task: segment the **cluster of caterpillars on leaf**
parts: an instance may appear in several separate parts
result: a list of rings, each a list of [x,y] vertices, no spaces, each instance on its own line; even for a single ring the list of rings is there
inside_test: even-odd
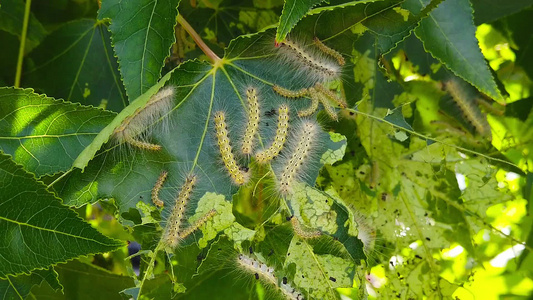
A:
[[[288,282],[287,276],[282,278],[281,282],[278,282],[278,278],[274,275],[275,271],[274,268],[268,266],[264,263],[262,263],[255,259],[250,256],[243,254],[239,254],[237,258],[237,263],[245,272],[253,274],[253,275],[256,280],[260,280],[266,284],[275,288],[282,293],[285,298],[289,300],[303,300],[304,298],[303,294],[291,286]]]
[[[278,187],[280,194],[285,195],[290,194],[292,186],[299,177],[302,167],[309,158],[313,151],[319,131],[319,128],[316,122],[308,120],[302,120],[299,128],[295,128],[295,133],[292,137],[294,146],[291,150],[291,155],[287,157],[284,168],[280,172],[278,180]],[[235,185],[243,185],[247,183],[249,179],[251,171],[246,167],[240,166],[237,160],[230,140],[225,111],[215,111],[214,116],[215,134],[220,155],[226,171]],[[281,104],[277,109],[278,118],[276,132],[271,144],[256,152],[254,156],[257,164],[267,164],[277,157],[286,145],[289,137],[290,107],[286,104]],[[253,155],[254,143],[255,143],[261,116],[260,105],[260,98],[256,89],[250,86],[246,91],[248,107],[247,110],[247,121],[243,137],[241,150],[242,154],[248,156]]]
[[[324,54],[334,59],[336,64],[324,60],[319,56],[308,52],[301,46],[297,43],[289,40],[280,43],[283,55],[287,56],[291,61],[295,61],[294,65],[304,71],[309,73],[311,78],[315,82],[313,86],[296,90],[292,90],[284,88],[278,85],[272,86],[275,92],[284,97],[293,99],[306,97],[311,99],[311,104],[306,108],[298,112],[298,116],[303,117],[309,116],[316,112],[321,103],[328,116],[333,120],[338,121],[338,117],[332,102],[341,108],[347,108],[346,101],[328,88],[324,84],[339,77],[341,68],[345,63],[344,57],[337,51],[327,46],[316,37],[313,42],[319,50]]]
[[[217,213],[215,209],[211,210],[191,225],[184,227],[183,224],[186,219],[185,213],[188,204],[192,196],[194,188],[197,183],[197,176],[193,175],[188,175],[179,192],[175,198],[171,213],[167,221],[167,225],[164,230],[162,242],[171,251],[177,247],[181,241],[190,235],[209,220]],[[168,175],[168,171],[162,171],[152,190],[152,200],[155,205],[162,208],[164,205],[164,201],[160,199],[160,192]]]

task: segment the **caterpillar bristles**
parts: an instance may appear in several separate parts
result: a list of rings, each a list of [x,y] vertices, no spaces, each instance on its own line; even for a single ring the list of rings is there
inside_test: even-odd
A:
[[[274,91],[280,95],[285,97],[288,98],[300,98],[305,96],[308,95],[308,89],[306,88],[294,91],[287,89],[284,88],[278,85],[274,85],[273,88]]]
[[[330,104],[328,99],[324,94],[320,93],[318,93],[318,97],[324,108],[329,117],[335,121],[338,121],[338,117],[336,112],[332,105]]]
[[[167,171],[162,171],[159,176],[152,190],[151,195],[152,202],[158,207],[162,207],[164,206],[164,202],[159,198],[159,193],[167,177],[168,173]]]
[[[314,41],[315,45],[323,52],[328,55],[336,59],[340,66],[344,66],[345,64],[345,60],[343,56],[340,53],[333,49],[327,46],[321,41],[316,37],[315,36]]]
[[[306,117],[311,115],[317,111],[319,105],[320,99],[320,97],[317,91],[313,88],[309,88],[309,94],[311,98],[311,104],[308,108],[298,111],[298,116],[301,117]]]
[[[303,121],[300,129],[294,137],[295,141],[297,141],[296,147],[292,149],[292,153],[281,173],[279,177],[279,190],[281,195],[286,196],[292,192],[292,188],[301,170],[304,163],[308,162],[308,159],[312,152],[312,148],[316,142],[316,136],[318,133],[318,125],[311,121]]]
[[[489,138],[491,137],[491,130],[490,126],[487,121],[486,117],[481,111],[475,104],[475,100],[471,96],[465,89],[467,88],[457,79],[449,79],[444,85],[446,90],[451,96],[455,103],[456,103],[463,113],[465,118],[469,121],[476,130],[479,133],[483,136]]]
[[[144,107],[137,110],[130,116],[125,119],[120,126],[115,129],[113,133],[114,138],[120,143],[127,143],[137,148],[154,151],[157,151],[161,149],[160,145],[149,143],[138,138],[143,133],[150,135],[146,131],[160,118],[170,111],[172,108],[173,99],[175,94],[175,90],[173,86],[167,86],[153,95]]]
[[[325,82],[333,80],[339,77],[340,73],[340,66],[334,63],[332,63],[321,53],[308,53],[297,43],[287,39],[279,44],[286,61],[293,64],[303,71],[301,72],[316,82]]]
[[[316,84],[315,85],[315,89],[324,95],[328,98],[332,100],[338,104],[341,108],[345,108],[348,106],[344,99],[343,99],[339,97],[333,92],[319,83],[318,83]]]
[[[293,300],[302,300],[304,299],[302,294],[288,284],[286,277],[283,278],[281,286],[278,283],[278,281],[274,274],[274,269],[259,261],[244,254],[239,254],[237,258],[237,263],[246,271],[253,274],[256,280],[262,280],[266,283],[273,286],[282,292],[286,299]]]
[[[195,175],[188,176],[177,197],[173,208],[171,214],[168,219],[167,224],[164,235],[164,241],[167,247],[171,249],[175,249],[181,239],[180,236],[180,232],[183,219],[187,204],[191,197],[197,178]]]
[[[289,118],[289,108],[286,104],[282,104],[278,109],[278,119],[276,133],[273,141],[271,145],[266,149],[256,154],[255,159],[260,164],[266,164],[277,156],[283,148],[285,144],[288,132]]]
[[[301,238],[306,239],[310,239],[317,238],[321,236],[322,236],[322,232],[318,230],[311,230],[302,228],[301,224],[297,218],[296,216],[291,216],[293,217],[290,217],[291,224],[295,233]]]
[[[248,155],[252,153],[253,144],[258,128],[260,118],[260,114],[259,105],[257,97],[257,92],[255,88],[248,88],[246,92],[248,103],[248,119],[244,135],[241,149],[243,154]]]
[[[178,235],[179,239],[184,239],[194,232],[195,231],[209,220],[215,216],[217,212],[215,209],[212,209],[193,224],[185,229],[181,231],[180,231]]]
[[[248,170],[243,170],[238,166],[233,153],[229,138],[229,136],[224,112],[220,111],[217,111],[214,116],[216,135],[218,143],[220,153],[225,166],[231,178],[236,185],[241,185],[246,184],[249,178],[249,174]]]

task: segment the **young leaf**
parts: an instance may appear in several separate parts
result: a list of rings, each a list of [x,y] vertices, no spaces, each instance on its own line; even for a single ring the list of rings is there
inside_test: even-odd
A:
[[[13,162],[8,155],[0,153],[0,177],[3,183],[0,187],[0,230],[1,244],[6,246],[0,248],[0,278],[6,278],[11,275],[25,274],[36,269],[40,269],[84,255],[115,250],[125,244],[121,242],[104,236],[85,222],[73,211],[62,204],[60,200],[47,190],[45,185],[35,180],[33,175],[23,170],[21,166]]]
[[[103,22],[84,19],[67,23],[57,29],[47,36],[38,47],[34,49],[27,58],[26,69],[23,80],[23,84],[34,88],[56,98],[62,98],[68,101],[81,103],[86,105],[101,106],[110,110],[119,111],[128,104],[118,70],[118,65],[111,48],[111,41],[109,32]]]
[[[58,281],[57,274],[51,266],[47,269],[41,270],[36,270],[27,275],[23,274],[15,277],[9,276],[4,280],[0,280],[0,295],[2,295],[3,299],[18,299],[22,300],[27,298],[31,290],[35,286],[43,286],[42,283],[46,281],[54,290],[63,288]]]
[[[89,145],[100,130],[112,120],[115,114],[104,110],[66,102],[37,94],[30,89],[0,88],[0,147],[2,151],[11,155],[16,162],[23,165],[25,169],[38,175],[52,174],[70,169],[74,160],[83,149]]]
[[[138,0],[132,1],[107,0],[102,2],[102,6],[98,15],[99,19],[111,18],[110,28],[115,53],[118,59],[121,73],[129,100],[135,99],[146,91],[159,80],[165,58],[169,56],[169,49],[175,40],[174,31],[179,0],[155,1]]]
[[[468,0],[447,0],[431,13],[429,17],[421,21],[420,25],[415,32],[417,36],[424,44],[425,49],[444,64],[457,75],[470,83],[476,87],[482,92],[497,100],[502,100],[502,95],[498,89],[493,77],[480,49],[475,35],[476,29],[473,23],[473,11]],[[450,18],[455,21],[449,22]]]

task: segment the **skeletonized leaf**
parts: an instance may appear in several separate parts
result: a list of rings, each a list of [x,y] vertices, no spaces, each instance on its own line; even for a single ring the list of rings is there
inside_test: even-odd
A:
[[[0,237],[2,238],[0,250],[0,279],[10,275],[16,275],[29,272],[36,269],[42,269],[54,264],[66,261],[83,255],[111,251],[123,246],[122,242],[111,239],[103,235],[86,223],[73,211],[61,203],[59,199],[47,190],[45,185],[35,180],[33,175],[23,170],[21,166],[12,161],[10,156],[0,153],[0,181],[4,183],[0,187]]]

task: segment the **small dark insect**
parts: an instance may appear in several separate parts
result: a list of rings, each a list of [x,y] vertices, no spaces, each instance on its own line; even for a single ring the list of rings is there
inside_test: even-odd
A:
[[[329,280],[333,281],[331,282],[336,282],[336,278],[332,277],[329,277]]]
[[[249,253],[252,254],[253,254],[253,249],[250,245],[249,249]]]
[[[259,274],[257,273],[255,273],[255,279],[258,280],[259,278]]]
[[[270,117],[274,116],[275,114],[276,116],[276,111],[273,107],[271,110],[265,112],[265,116]]]
[[[287,277],[283,277],[283,284],[287,284]]]
[[[428,241],[432,241],[431,240],[429,237],[426,237],[427,242]]]

